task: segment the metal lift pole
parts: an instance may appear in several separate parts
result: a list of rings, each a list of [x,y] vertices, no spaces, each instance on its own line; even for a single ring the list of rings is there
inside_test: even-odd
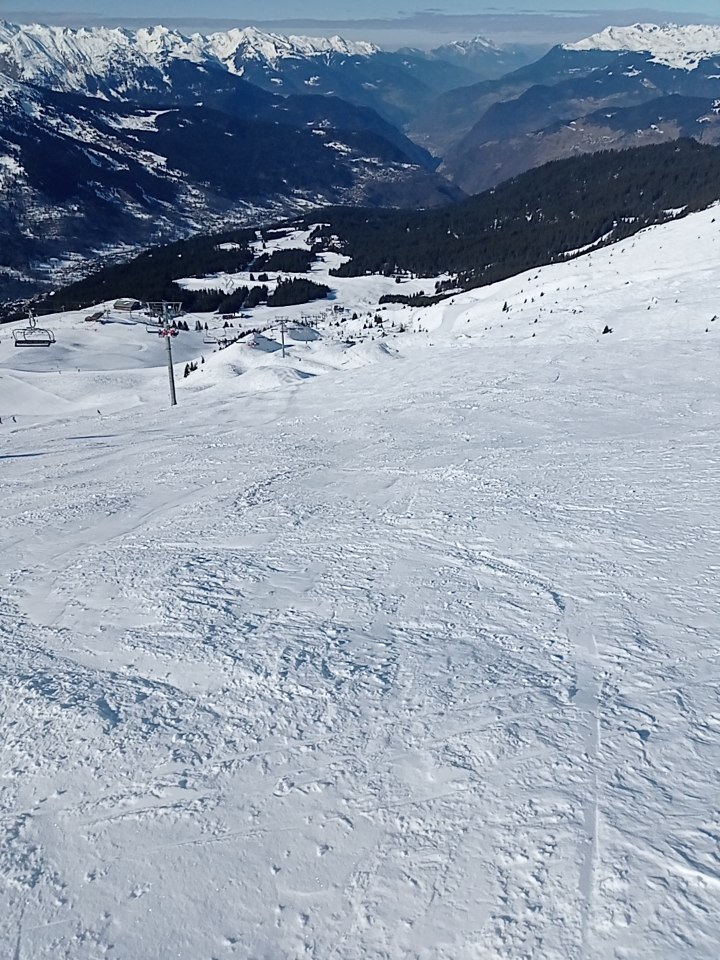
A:
[[[170,329],[167,316],[167,304],[163,303],[163,309],[162,322],[166,344],[168,369],[168,374],[171,406],[177,405],[176,393],[174,376],[172,352]]]

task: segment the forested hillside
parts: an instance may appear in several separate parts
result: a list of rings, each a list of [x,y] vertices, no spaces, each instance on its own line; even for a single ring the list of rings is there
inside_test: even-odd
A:
[[[109,266],[34,303],[36,312],[41,313],[82,308],[101,302],[129,296],[143,302],[168,300],[182,303],[184,310],[229,312],[253,307],[266,302],[276,307],[326,298],[329,291],[327,287],[300,276],[280,280],[271,294],[266,284],[267,276],[263,273],[256,274],[257,284],[243,285],[229,292],[220,285],[199,289],[181,287],[176,281],[187,276],[204,277],[247,270],[269,270],[301,273],[309,270],[315,256],[310,251],[294,249],[279,250],[256,257],[249,243],[256,238],[255,230],[238,229],[217,234],[205,235],[152,248],[123,264]]]
[[[486,193],[440,209],[415,211],[336,207],[309,214],[291,224],[314,228],[312,235],[314,253],[327,249],[340,250],[350,258],[335,271],[336,276],[360,276],[369,273],[442,277],[428,295],[485,285],[537,266],[574,256],[578,251],[627,237],[646,227],[706,207],[720,197],[720,148],[704,146],[690,139],[619,152],[611,151],[553,162],[523,174]],[[308,269],[312,258],[306,251],[292,249],[256,257],[250,246],[255,231],[241,230],[207,235],[149,250],[125,264],[106,268],[36,304],[40,312],[83,306],[117,297],[132,296],[143,300],[182,299],[188,309],[231,309],[222,290],[180,291],[175,279],[244,270],[277,269],[301,272]],[[308,287],[291,293],[309,300],[326,294]],[[262,293],[247,291],[251,301]],[[232,308],[242,297],[234,295]]]
[[[661,223],[683,212],[701,209],[720,197],[720,150],[688,140],[617,152],[609,151],[550,163],[513,178],[494,189],[452,206],[416,212],[339,208],[322,212],[322,225],[317,227],[313,237],[318,247],[331,246],[351,258],[336,271],[338,276],[358,276],[368,273],[410,273],[420,276],[453,275],[438,289],[469,288],[494,282],[538,265],[558,260],[590,245],[622,239],[651,224]],[[300,222],[317,224],[317,214],[310,214]]]
[[[149,249],[125,263],[104,267],[82,280],[62,288],[39,300],[36,308],[40,313],[61,309],[71,309],[125,296],[131,296],[141,301],[182,300],[192,299],[173,281],[190,275],[199,276],[244,270],[254,259],[249,243],[255,236],[255,230],[238,229],[216,234],[202,235]],[[194,308],[201,309],[199,291]],[[215,309],[216,304],[205,309]]]

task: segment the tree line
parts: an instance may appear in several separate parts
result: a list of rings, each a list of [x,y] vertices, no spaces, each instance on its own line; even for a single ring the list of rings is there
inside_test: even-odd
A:
[[[330,273],[343,278],[368,274],[432,276],[451,274],[451,280],[436,283],[436,293],[459,288],[466,289],[498,281],[544,264],[564,259],[590,244],[607,244],[625,238],[650,225],[664,222],[678,214],[702,209],[720,197],[720,148],[700,144],[692,139],[621,151],[607,151],[548,163],[512,179],[487,192],[450,206],[414,212],[352,208],[322,209],[322,223],[310,235],[315,249],[338,249],[338,237],[341,251],[351,259]],[[317,215],[307,214],[296,223],[311,227]],[[386,298],[407,302],[400,293]]]

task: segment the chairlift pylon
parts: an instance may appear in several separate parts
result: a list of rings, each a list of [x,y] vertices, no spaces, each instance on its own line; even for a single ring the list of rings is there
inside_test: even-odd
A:
[[[36,318],[31,311],[28,318],[28,326],[13,331],[14,347],[49,347],[55,343],[56,339],[52,330],[45,328],[38,327]]]

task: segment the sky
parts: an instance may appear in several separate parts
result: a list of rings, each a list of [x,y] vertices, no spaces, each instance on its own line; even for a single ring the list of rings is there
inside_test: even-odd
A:
[[[297,18],[340,19],[388,18],[402,17],[419,12],[432,12],[448,14],[476,14],[484,12],[568,12],[587,13],[600,10],[625,11],[629,6],[626,0],[519,0],[515,3],[479,3],[475,0],[438,0],[428,7],[399,5],[394,9],[384,0],[302,0],[245,0],[239,4],[236,0],[204,0],[202,7],[205,14],[211,17],[247,19],[280,20]],[[125,16],[193,17],[197,15],[198,0],[124,0],[119,6],[116,0],[0,0],[0,10],[64,13],[86,13],[98,16],[113,16],[121,8]],[[647,6],[649,12],[695,12],[707,15],[718,15],[718,0],[655,0]]]
[[[320,35],[340,34],[349,39],[367,39],[388,48],[406,45],[424,46],[481,35],[501,43],[551,43],[578,40],[612,24],[625,25],[637,22],[720,22],[720,0],[653,0],[646,6],[633,7],[625,0],[517,0],[508,4],[498,0],[484,4],[475,0],[436,0],[432,6],[389,5],[387,0],[228,0],[143,0],[23,0],[0,0],[0,18],[16,22],[38,22],[77,26],[107,25],[136,27],[160,22],[187,32],[209,32],[247,25],[289,33]]]
[[[392,18],[418,12],[436,12],[448,14],[475,14],[483,12],[539,12],[548,13],[557,11],[587,13],[602,9],[623,11],[628,8],[627,0],[520,0],[516,3],[479,4],[476,0],[439,0],[428,7],[400,6],[394,9],[384,0],[302,0],[245,0],[239,4],[236,0],[204,0],[202,6],[206,15],[221,18],[260,18],[264,20],[297,18],[342,19],[361,19],[369,17]],[[11,9],[15,11],[68,13],[75,12],[106,16],[116,14],[119,5],[116,0],[0,0],[0,10]],[[198,0],[123,0],[121,7],[124,14],[130,16],[156,15],[178,17],[191,17],[197,14]],[[718,13],[718,0],[655,0],[647,7],[660,12],[694,11],[710,15]]]

